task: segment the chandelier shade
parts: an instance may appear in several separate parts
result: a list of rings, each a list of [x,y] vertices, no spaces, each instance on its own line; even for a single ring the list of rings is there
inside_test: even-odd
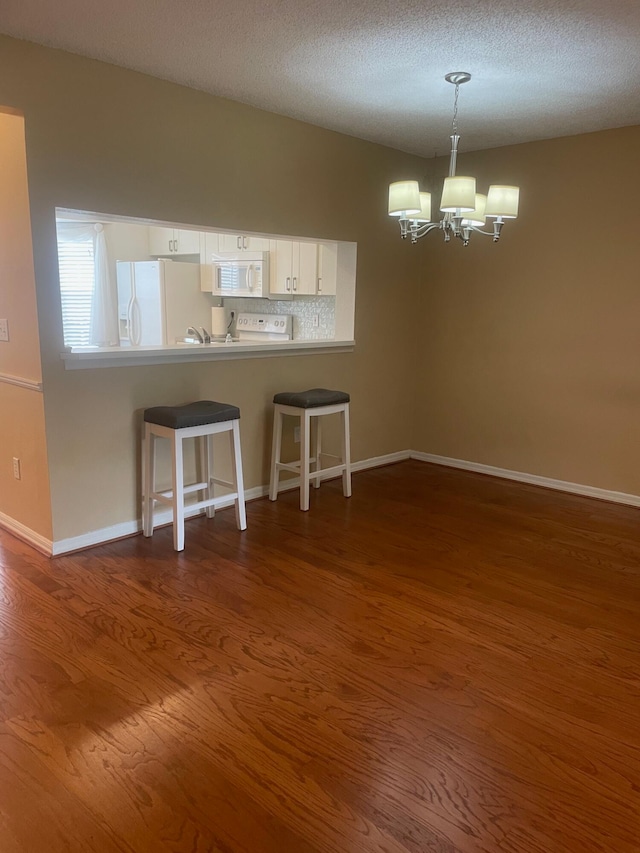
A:
[[[452,176],[444,179],[444,184],[440,208],[441,212],[450,213],[465,212],[473,210],[475,206],[476,184],[475,178],[462,176]]]
[[[485,212],[487,216],[496,217],[501,217],[507,219],[517,218],[519,202],[519,188],[514,186],[492,185],[489,190]]]
[[[427,192],[419,192],[420,206],[420,211],[416,214],[411,216],[412,220],[419,222],[427,223],[431,222],[431,193]]]
[[[421,192],[417,181],[399,181],[389,184],[388,214],[399,219],[401,238],[410,237],[412,244],[433,230],[442,230],[445,242],[449,242],[452,236],[461,239],[463,245],[467,246],[473,232],[493,237],[493,242],[498,242],[505,220],[518,218],[519,190],[517,186],[502,184],[491,185],[487,195],[476,192],[476,181],[474,177],[456,175],[459,136],[457,125],[459,86],[472,79],[468,72],[451,72],[444,79],[455,86],[455,95],[452,125],[449,173],[445,178],[439,209],[443,216],[436,223],[431,220],[432,210],[431,193]],[[488,217],[493,219],[492,230],[482,230]]]
[[[487,196],[480,193],[476,193],[475,198],[475,205],[474,210],[465,213],[462,223],[463,226],[474,226],[479,227],[485,225],[486,219],[485,209],[487,200]]]
[[[421,209],[420,199],[419,186],[417,181],[399,181],[391,184],[389,188],[389,199],[388,212],[390,216],[404,217],[419,213]]]

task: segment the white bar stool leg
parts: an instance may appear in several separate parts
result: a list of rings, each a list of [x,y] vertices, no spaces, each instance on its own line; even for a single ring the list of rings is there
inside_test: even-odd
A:
[[[143,476],[143,498],[142,509],[143,535],[148,538],[152,536],[154,527],[153,515],[154,509],[154,501],[151,496],[155,489],[155,437],[149,423],[145,422],[143,429],[143,447],[142,454]]]
[[[283,414],[277,404],[274,409],[273,433],[272,444],[271,467],[270,478],[269,499],[274,502],[278,497],[279,478],[279,469],[278,464],[281,460],[280,456],[281,452]]]
[[[213,435],[201,436],[201,450],[203,458],[204,477],[207,483],[207,487],[205,492],[207,501],[214,499],[214,488],[212,480],[214,475],[213,454]],[[206,517],[210,519],[214,517],[215,513],[215,505],[210,505],[205,508]]]
[[[172,503],[173,511],[173,535],[174,549],[181,552],[184,548],[184,476],[182,436],[177,428],[172,437],[172,463],[173,485]]]
[[[317,475],[321,470],[322,438],[322,422],[321,417],[315,417],[315,460],[314,471]],[[318,475],[313,478],[313,484],[316,489],[320,488],[321,479]]]
[[[343,487],[343,496],[350,497],[352,493],[351,486],[351,469],[350,446],[350,424],[349,403],[346,403],[342,412],[342,424],[343,428],[342,445],[342,460],[345,467],[342,475]]]
[[[247,526],[243,476],[240,438],[239,421],[234,419],[232,432],[229,433],[231,441],[232,464],[234,473],[234,480],[236,493],[235,508],[236,520],[238,529],[245,530]]]
[[[311,417],[309,411],[305,409],[301,414],[300,419],[301,432],[300,451],[300,508],[303,512],[309,510],[310,461],[310,437]]]

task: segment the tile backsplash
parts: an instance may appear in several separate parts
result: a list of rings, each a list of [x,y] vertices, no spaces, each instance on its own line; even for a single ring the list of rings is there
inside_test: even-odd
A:
[[[224,297],[223,302],[225,309],[236,311],[236,316],[240,312],[293,315],[293,340],[332,340],[335,336],[335,297],[329,296],[315,297],[296,296],[294,300],[288,301],[278,301],[266,299]],[[318,326],[313,325],[317,317]]]

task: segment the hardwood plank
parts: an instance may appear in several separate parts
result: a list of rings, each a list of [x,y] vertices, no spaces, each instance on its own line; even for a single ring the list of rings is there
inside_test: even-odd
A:
[[[640,595],[640,511],[413,461],[355,475],[353,498],[344,501],[337,481],[313,491],[311,512],[299,513],[296,492],[248,505],[248,531],[238,534],[231,510],[187,524],[185,553],[172,551],[171,528],[49,561],[9,535],[0,533],[0,850],[10,851],[100,850],[244,853],[419,853],[565,853],[637,853],[640,828],[640,640],[637,630]]]

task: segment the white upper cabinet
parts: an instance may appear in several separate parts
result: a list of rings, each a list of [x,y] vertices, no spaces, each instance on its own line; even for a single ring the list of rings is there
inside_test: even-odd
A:
[[[174,232],[174,243],[178,248],[178,253],[183,254],[198,254],[200,246],[200,232],[186,229],[176,229]]]
[[[200,258],[201,264],[211,264],[213,259],[213,254],[218,254],[220,250],[219,243],[219,234],[211,232],[201,232],[199,236]]]
[[[317,287],[317,244],[282,240],[270,241],[270,290],[271,294],[296,295],[315,295]]]
[[[148,228],[149,238],[149,255],[164,255],[173,253],[174,229],[165,227],[153,226]]]
[[[320,243],[318,246],[318,260],[317,287],[316,291],[317,295],[335,295],[337,286],[337,265],[338,247],[337,243]]]
[[[259,251],[269,251],[269,239],[247,235],[240,235],[221,233],[218,234],[219,240],[219,251],[222,252]]]
[[[176,229],[159,226],[150,226],[148,230],[149,236],[149,256],[164,256],[178,254],[200,254],[200,232],[184,229]]]

